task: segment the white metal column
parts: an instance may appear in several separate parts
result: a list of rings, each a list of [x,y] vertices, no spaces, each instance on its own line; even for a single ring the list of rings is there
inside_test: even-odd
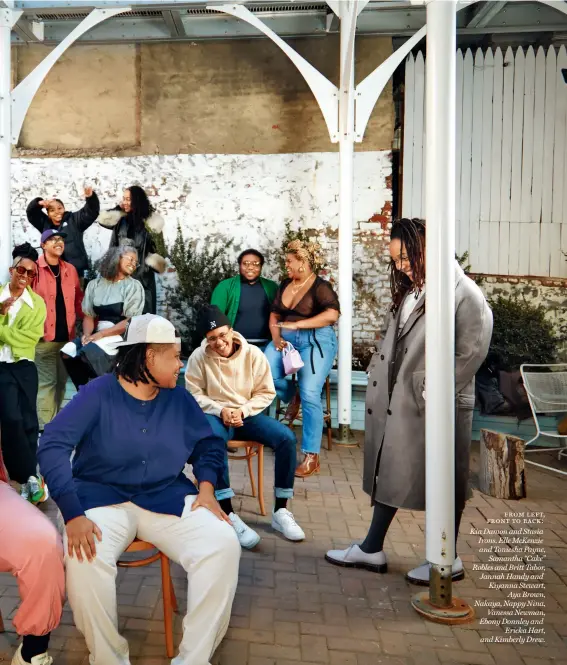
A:
[[[11,260],[12,242],[10,188],[11,146],[10,134],[11,122],[11,102],[10,98],[11,80],[11,33],[13,14],[11,9],[0,9],[0,284],[6,281]]]
[[[455,152],[456,128],[456,0],[434,0],[427,5],[426,113],[426,207],[427,231],[426,254],[427,273],[426,288],[426,559],[435,566],[452,566],[455,558],[454,534],[454,492],[455,376],[454,372],[455,352]]]
[[[352,326],[353,304],[353,227],[354,205],[353,195],[354,183],[355,98],[354,77],[354,47],[358,6],[357,1],[343,1],[339,3],[340,33],[340,80],[339,103],[339,150],[340,156],[339,189],[339,203],[338,294],[341,307],[341,316],[338,323],[338,404],[339,442],[348,444],[352,401]]]

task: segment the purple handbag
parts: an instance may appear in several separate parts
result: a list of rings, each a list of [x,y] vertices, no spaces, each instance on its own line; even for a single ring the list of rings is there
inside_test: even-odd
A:
[[[299,353],[292,344],[288,342],[282,353],[284,371],[287,376],[295,373],[305,365]]]

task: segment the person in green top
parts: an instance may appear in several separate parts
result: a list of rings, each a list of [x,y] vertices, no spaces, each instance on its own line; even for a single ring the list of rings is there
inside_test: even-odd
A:
[[[33,503],[45,501],[48,497],[47,487],[38,472],[36,454],[39,430],[36,404],[38,389],[38,373],[34,362],[36,345],[43,335],[46,316],[46,306],[44,300],[31,289],[31,285],[37,274],[37,252],[28,242],[16,247],[12,253],[14,261],[10,271],[10,281],[0,288],[0,438],[4,462],[11,480],[18,482],[21,486],[21,495]]]
[[[239,274],[231,278],[221,281],[214,290],[211,299],[211,304],[217,306],[228,318],[232,328],[244,337],[248,342],[257,346],[263,350],[271,339],[269,321],[271,306],[277,292],[278,286],[274,281],[264,278],[261,274],[265,261],[263,254],[255,249],[246,249],[238,256]]]

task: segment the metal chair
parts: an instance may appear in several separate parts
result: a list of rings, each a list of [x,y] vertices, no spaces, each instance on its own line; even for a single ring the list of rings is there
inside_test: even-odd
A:
[[[330,377],[328,376],[325,383],[326,409],[324,410],[323,417],[326,426],[327,442],[327,448],[330,452],[332,449],[332,422],[331,399]],[[300,411],[297,417],[290,423],[285,417],[286,411],[282,406],[279,396],[276,400],[276,418],[287,425],[291,428],[296,421],[302,422],[302,415]],[[292,379],[293,383],[297,384],[296,377],[295,374]],[[297,385],[296,390],[296,394],[299,389]]]
[[[228,455],[229,459],[247,462],[253,498],[258,496],[260,511],[262,517],[266,515],[264,499],[264,448],[263,444],[253,441],[247,441],[231,440],[227,442],[227,447],[234,450],[245,449],[245,455],[231,454]],[[252,465],[252,457],[258,457],[257,471],[258,475],[258,493],[256,487]]]
[[[546,414],[558,414],[567,413],[567,364],[523,364],[520,369],[521,375],[530,405],[536,428],[536,436],[526,442],[526,453],[557,451],[558,460],[567,455],[567,436],[559,434],[556,430],[542,429],[538,416]],[[549,448],[538,448],[529,451],[527,447],[534,443],[541,436],[550,437],[559,440],[560,445]],[[526,460],[530,464],[562,474],[567,476],[567,472],[545,465]]]
[[[124,561],[120,560],[116,563],[119,567],[130,568],[146,566],[160,559],[161,565],[162,587],[166,652],[167,658],[173,658],[174,654],[173,627],[173,613],[178,611],[177,602],[170,572],[170,563],[168,558],[152,544],[136,538],[124,552],[128,553],[152,550],[157,550],[157,552],[149,557],[132,561]]]

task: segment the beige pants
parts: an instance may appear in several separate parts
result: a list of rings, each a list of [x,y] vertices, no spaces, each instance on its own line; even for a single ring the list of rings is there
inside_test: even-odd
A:
[[[190,509],[195,497],[187,496],[182,518],[147,511],[129,503],[87,510],[86,516],[98,525],[102,532],[102,542],[97,544],[97,555],[92,563],[68,557],[65,537],[65,554],[67,591],[76,626],[84,635],[90,654],[90,665],[130,665],[128,643],[118,632],[116,586],[117,560],[135,537],[152,543],[187,572],[188,584],[187,613],[183,621],[183,636],[178,656],[172,660],[172,665],[209,665],[211,657],[227,630],[238,577],[240,546],[234,529],[203,507],[192,513]]]
[[[60,351],[64,344],[59,342],[41,342],[36,346],[35,361],[38,372],[38,390],[37,407],[40,430],[55,417],[60,410],[63,402],[68,376],[61,357]]]

